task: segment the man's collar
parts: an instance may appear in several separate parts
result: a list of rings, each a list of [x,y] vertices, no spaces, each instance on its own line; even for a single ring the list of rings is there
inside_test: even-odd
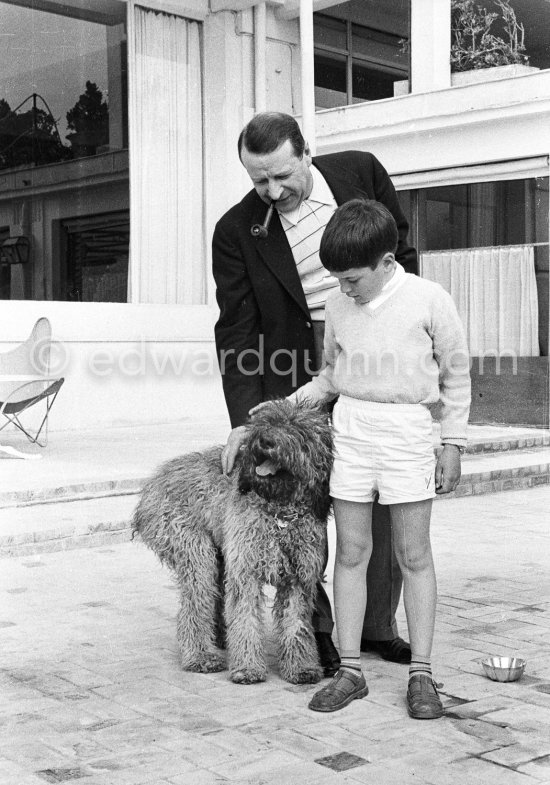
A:
[[[328,184],[321,172],[312,164],[310,168],[313,179],[313,186],[308,201],[313,201],[332,206],[335,202],[334,197]]]

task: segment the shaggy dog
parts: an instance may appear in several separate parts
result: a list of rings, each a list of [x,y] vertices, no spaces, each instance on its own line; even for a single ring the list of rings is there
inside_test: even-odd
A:
[[[229,674],[234,682],[247,684],[265,680],[267,671],[262,634],[263,587],[266,583],[276,587],[273,614],[281,677],[292,683],[315,683],[322,675],[311,621],[317,582],[324,567],[326,548],[326,521],[329,510],[329,476],[332,463],[331,431],[326,413],[281,399],[264,406],[252,418],[234,471],[228,477],[221,472],[221,446],[179,457],[165,464],[146,485],[134,516],[133,527],[145,542],[174,572],[180,589],[180,607],[177,620],[177,636],[183,669],[209,673],[227,668],[223,645],[227,642]]]

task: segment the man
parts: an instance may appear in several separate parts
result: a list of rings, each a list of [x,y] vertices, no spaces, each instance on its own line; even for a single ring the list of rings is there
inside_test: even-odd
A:
[[[375,199],[385,204],[396,220],[400,237],[396,258],[408,272],[417,272],[417,252],[407,244],[408,225],[387,172],[372,154],[352,151],[313,158],[296,122],[292,116],[272,111],[256,115],[243,130],[238,141],[239,157],[255,187],[220,219],[213,235],[213,268],[220,314],[215,330],[216,346],[232,430],[222,457],[223,469],[230,472],[240,445],[249,410],[266,399],[288,395],[309,380],[321,366],[324,325],[324,305],[328,292],[339,283],[322,268],[318,252],[323,229],[338,205],[355,198]],[[376,504],[373,516],[373,551],[367,576],[368,598],[361,649],[376,651],[386,660],[410,663],[410,646],[398,636],[395,617],[403,580],[392,549],[391,528],[387,508]],[[313,620],[319,652],[326,677],[335,674],[340,660],[331,639],[333,624],[329,599],[319,583],[316,610]],[[266,208],[275,204],[267,232],[256,229],[266,218]]]

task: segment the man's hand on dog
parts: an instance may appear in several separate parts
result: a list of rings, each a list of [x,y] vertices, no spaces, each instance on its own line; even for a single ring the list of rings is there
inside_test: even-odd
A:
[[[222,470],[224,474],[230,474],[234,466],[236,458],[246,438],[246,426],[238,426],[231,431],[221,456]],[[262,402],[249,410],[249,416],[253,414],[269,404],[271,402]]]
[[[436,494],[441,495],[449,493],[455,490],[460,480],[461,474],[461,469],[460,452],[456,445],[452,444],[445,444],[441,453],[437,461],[435,472],[435,488]]]
[[[230,433],[226,444],[222,451],[221,458],[222,470],[225,475],[230,474],[234,466],[236,458],[246,437],[246,426],[242,425],[233,429]]]
[[[258,404],[249,410],[248,414],[251,416],[262,409],[263,408],[270,405],[271,401],[265,401]]]

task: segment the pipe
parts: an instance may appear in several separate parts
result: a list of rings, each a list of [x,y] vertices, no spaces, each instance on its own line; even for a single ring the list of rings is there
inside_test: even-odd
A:
[[[275,201],[272,201],[269,206],[263,224],[253,224],[250,231],[253,237],[259,237],[264,239],[268,236],[268,232],[269,224],[271,220],[275,205]]]

